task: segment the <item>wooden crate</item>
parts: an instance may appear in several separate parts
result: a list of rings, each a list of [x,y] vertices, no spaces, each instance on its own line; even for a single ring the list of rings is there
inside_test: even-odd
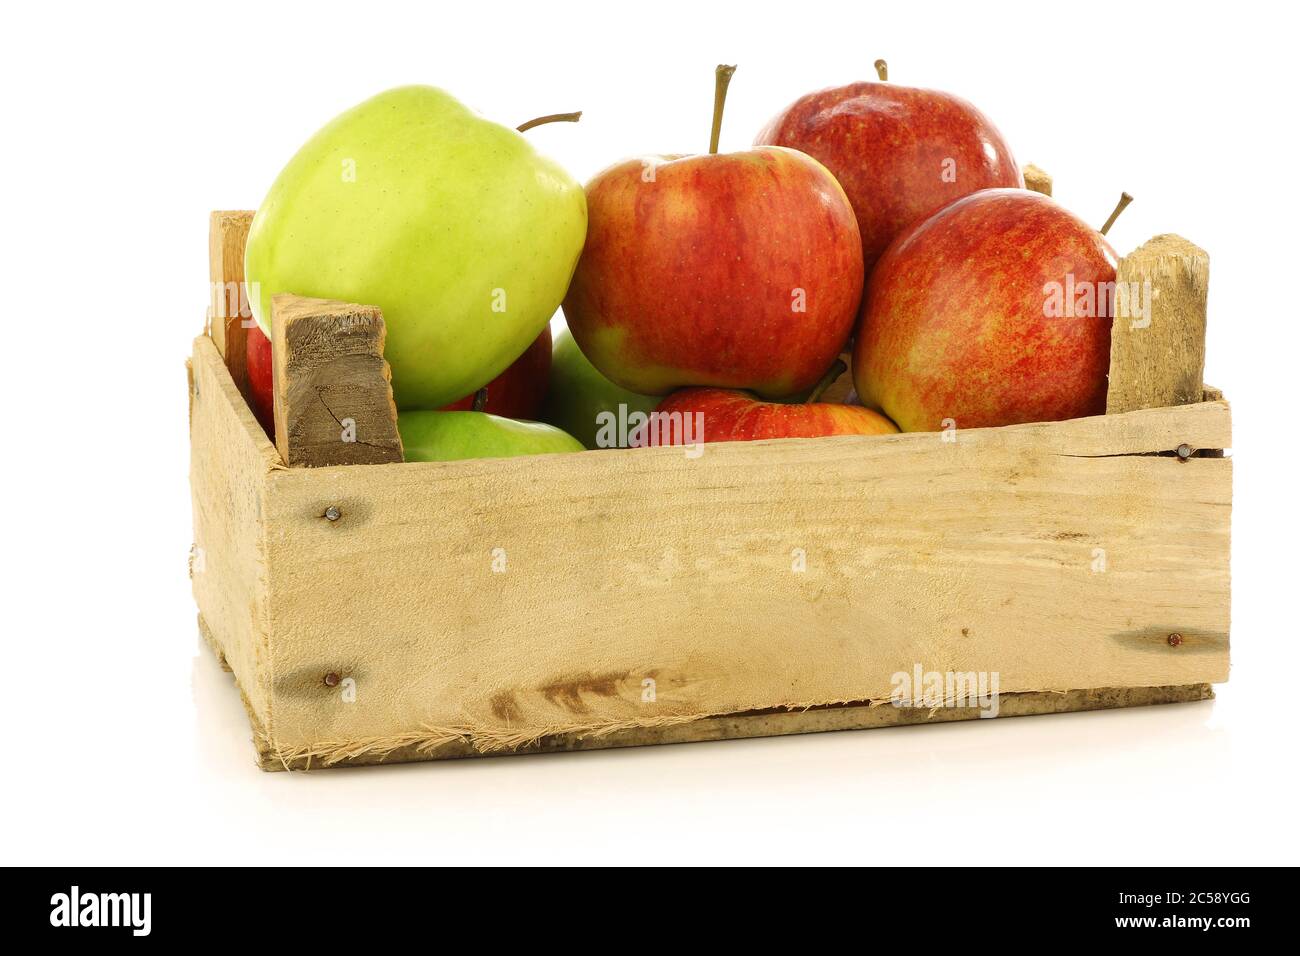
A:
[[[715,444],[694,459],[679,448],[612,450],[512,459],[288,469],[256,421],[211,336],[196,338],[189,370],[195,545],[190,566],[202,633],[239,683],[263,769],[283,769],[718,739],[976,718],[977,707],[894,707],[895,674],[997,674],[1001,716],[1207,699],[1229,672],[1230,406],[1211,390],[1197,402],[1063,422],[939,433]]]

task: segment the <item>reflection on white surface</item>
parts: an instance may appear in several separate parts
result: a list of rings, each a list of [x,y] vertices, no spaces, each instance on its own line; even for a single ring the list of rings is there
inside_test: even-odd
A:
[[[1142,841],[1171,835],[1222,780],[1207,779],[1206,768],[1231,765],[1230,735],[1214,725],[1215,702],[736,741],[290,773],[265,773],[255,768],[248,726],[231,679],[202,647],[193,667],[197,741],[194,772],[206,780],[219,780],[224,815],[237,814],[246,832],[219,840],[234,859],[240,840],[256,845],[255,854],[328,863],[342,853],[357,863],[397,856],[437,862],[518,858],[560,859],[576,852],[614,862],[671,862],[684,858],[758,863],[792,853],[820,859],[888,864],[980,861],[996,843],[1026,859],[1049,861],[1067,849],[1072,859],[1099,863],[1133,859]],[[337,830],[345,820],[346,850],[336,849],[319,834]],[[1187,860],[1202,859],[1199,841],[1187,841]]]

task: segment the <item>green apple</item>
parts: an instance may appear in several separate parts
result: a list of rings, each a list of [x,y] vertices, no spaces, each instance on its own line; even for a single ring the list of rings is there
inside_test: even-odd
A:
[[[535,422],[524,422],[475,411],[416,411],[398,413],[398,427],[407,461],[446,461],[477,458],[501,458],[585,450],[582,444],[558,428]]]
[[[436,408],[470,394],[503,372],[537,337],[561,303],[583,247],[587,221],[584,189],[556,163],[539,155],[520,132],[482,118],[441,89],[411,85],[386,91],[338,116],[310,139],[281,171],[253,220],[245,252],[252,313],[265,332],[271,329],[270,297],[283,292],[380,306],[387,326],[386,354],[398,409]]]
[[[634,412],[651,413],[663,397],[642,395],[623,388],[602,375],[582,353],[566,326],[555,338],[549,384],[540,419],[562,429],[577,438],[589,449],[597,449],[597,434],[601,427],[597,416],[608,412],[616,420]],[[620,417],[620,405],[626,406],[626,413]]]

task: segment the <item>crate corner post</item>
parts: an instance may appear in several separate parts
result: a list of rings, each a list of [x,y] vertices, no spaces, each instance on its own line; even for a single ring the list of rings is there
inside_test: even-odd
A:
[[[239,392],[248,396],[247,347],[247,332],[251,322],[250,301],[245,272],[245,249],[254,214],[252,210],[217,210],[209,214],[209,251],[210,303],[208,315],[209,335],[223,359]]]
[[[403,462],[403,450],[391,384],[391,370],[384,356],[386,328],[380,308],[278,293],[272,300],[272,361],[276,445],[285,464],[291,468]]]

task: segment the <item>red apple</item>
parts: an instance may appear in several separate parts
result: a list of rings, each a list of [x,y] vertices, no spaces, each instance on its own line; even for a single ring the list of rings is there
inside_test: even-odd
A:
[[[250,405],[257,419],[269,436],[274,434],[274,397],[272,351],[271,342],[257,325],[253,324],[247,331],[246,342],[246,360]]]
[[[701,443],[841,435],[874,435],[898,433],[898,428],[884,416],[864,407],[820,402],[790,404],[762,401],[749,392],[714,388],[687,388],[675,392],[662,401],[655,412],[659,416],[677,412],[687,415],[701,414],[703,418],[694,418],[689,426],[650,426],[651,442],[658,436],[661,444]]]
[[[768,147],[745,152],[691,156],[652,156],[624,161],[598,174],[587,186],[588,228],[585,246],[563,307],[568,324],[582,352],[605,377],[633,392],[659,396],[681,386],[708,385],[751,389],[767,397],[784,397],[807,390],[841,351],[850,333],[862,283],[861,249],[854,213],[841,187],[820,163],[794,150]],[[715,105],[715,143],[721,108]]]
[[[527,420],[536,420],[546,394],[552,358],[552,339],[549,324],[521,356],[488,384],[486,404],[481,411],[507,418]],[[475,392],[455,402],[442,407],[441,411],[472,410]]]
[[[1020,189],[994,189],[962,198],[901,234],[881,258],[868,283],[853,353],[853,378],[865,405],[880,409],[907,432],[1059,420],[1104,413],[1110,350],[1110,317],[1116,271],[1116,254],[1100,233],[1044,195]]]
[[[888,244],[906,227],[962,196],[985,188],[1023,186],[1022,175],[1004,139],[988,118],[967,101],[943,92],[899,86],[883,82],[858,82],[805,95],[774,117],[755,139],[755,145],[779,145],[801,150],[823,163],[838,179],[853,205],[861,234],[864,264],[868,274]]]

